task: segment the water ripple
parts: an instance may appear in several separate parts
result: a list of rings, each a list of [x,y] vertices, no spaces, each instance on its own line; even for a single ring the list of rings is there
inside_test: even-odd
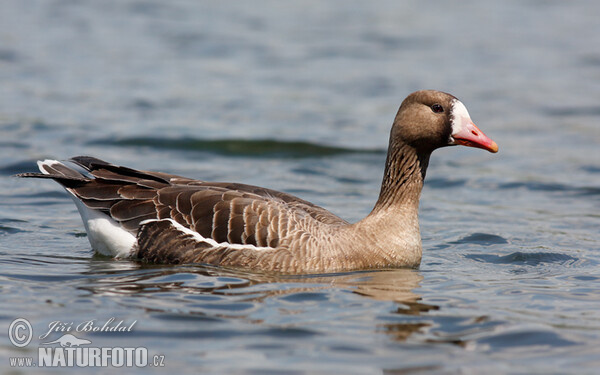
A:
[[[522,252],[518,251],[507,255],[485,254],[487,253],[473,254],[469,254],[464,257],[480,262],[499,264],[514,264],[531,265],[533,266],[545,263],[556,263],[561,264],[577,262],[579,259],[565,254],[550,252]]]
[[[600,174],[600,166],[590,165],[585,165],[580,167],[580,169],[584,171],[589,173]]]
[[[433,188],[443,188],[456,187],[460,187],[465,185],[467,181],[466,179],[455,179],[440,177],[432,177],[427,179],[427,186]]]
[[[481,233],[477,232],[478,233],[473,233],[462,238],[456,241],[449,242],[452,244],[457,244],[472,243],[477,244],[483,246],[488,246],[498,244],[507,244],[508,242],[504,237],[497,235],[485,233]]]
[[[211,140],[188,138],[175,138],[169,139],[150,137],[132,137],[134,138],[110,139],[97,140],[87,143],[91,145],[104,145],[124,147],[148,147],[159,150],[169,150],[173,149],[187,151],[209,152],[221,155],[238,156],[294,158],[321,156],[330,156],[353,153],[382,154],[386,150],[378,149],[358,149],[324,145],[301,141],[288,141],[269,139],[221,139]]]
[[[18,173],[31,172],[38,172],[35,161],[29,160],[25,160],[7,165],[5,165],[0,167],[0,175],[5,175],[10,176],[14,175]],[[0,147],[6,146],[0,143]]]
[[[555,332],[540,330],[516,330],[511,332],[504,332],[489,336],[478,340],[478,344],[484,344],[489,345],[490,350],[518,347],[532,347],[536,346],[551,347],[559,347],[576,345],[576,343],[570,340],[564,338]]]
[[[582,106],[578,107],[572,106],[564,106],[566,107],[561,107],[543,108],[542,112],[547,115],[555,117],[564,117],[587,116],[600,116],[600,106]]]
[[[19,62],[20,59],[21,61],[21,58],[17,52],[15,50],[2,48],[1,50],[0,48],[0,61],[4,62],[5,63],[12,63]]]
[[[27,230],[15,227],[13,223],[19,224],[23,223],[27,223],[25,220],[11,219],[6,218],[8,219],[0,219],[0,235],[8,234],[13,234],[22,232],[26,232]]]
[[[504,183],[498,185],[498,188],[502,190],[523,189],[536,192],[536,191],[547,192],[567,192],[577,196],[587,196],[600,195],[600,187],[592,186],[574,186],[561,183],[532,181],[516,181],[512,182]]]

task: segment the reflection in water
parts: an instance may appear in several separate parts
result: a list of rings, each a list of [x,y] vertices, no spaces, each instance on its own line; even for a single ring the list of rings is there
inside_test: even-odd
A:
[[[400,341],[405,341],[411,335],[416,332],[420,332],[422,328],[431,326],[431,324],[423,322],[417,323],[403,323],[385,324],[383,327],[383,331],[390,336],[393,340]]]
[[[400,269],[313,275],[277,275],[201,265],[173,266],[169,265],[148,265],[135,262],[119,261],[95,255],[92,259],[71,257],[51,258],[39,257],[38,261],[55,264],[66,263],[71,267],[61,269],[57,274],[49,275],[21,273],[10,273],[12,278],[62,282],[67,281],[77,289],[93,295],[93,299],[101,304],[105,297],[131,311],[134,316],[139,315],[136,311],[143,311],[160,320],[170,320],[177,322],[188,320],[229,324],[232,319],[243,324],[257,325],[267,330],[261,334],[271,334],[272,330],[283,329],[287,335],[296,330],[306,328],[313,334],[319,333],[318,324],[314,326],[313,315],[328,311],[323,320],[357,319],[366,322],[368,330],[385,334],[393,340],[402,341],[432,324],[429,319],[425,320],[420,316],[439,307],[422,303],[415,292],[424,278],[418,270]],[[304,323],[292,326],[288,324],[293,315],[295,321]],[[352,308],[339,309],[340,303]],[[220,334],[225,334],[222,328],[216,328]],[[368,311],[377,311],[374,316]],[[203,331],[201,335],[209,334]]]
[[[396,323],[389,323],[381,325],[383,331],[390,336],[393,340],[400,341],[404,341],[411,335],[416,332],[421,332],[422,328],[431,327],[431,323],[420,320],[416,322],[411,321]],[[399,306],[395,312],[396,314],[414,316],[419,316],[432,310],[438,310],[440,306],[426,304],[415,301],[404,301],[401,306]]]
[[[340,290],[366,297],[374,301],[391,301],[397,303],[397,308],[390,313],[415,317],[439,307],[420,303],[420,296],[413,292],[419,285],[423,278],[419,271],[411,269],[401,269],[314,275],[275,275],[201,265],[185,266],[159,266],[134,263],[97,260],[90,263],[90,269],[87,273],[99,276],[80,288],[99,296],[110,296],[123,295],[128,306],[154,313],[171,314],[175,313],[182,318],[194,316],[201,316],[213,319],[239,319],[256,324],[264,323],[264,319],[256,319],[256,311],[269,302],[276,303],[281,316],[307,313],[314,305],[325,306],[330,303],[332,294],[339,295]],[[403,340],[431,324],[411,318],[406,322],[379,324],[374,330],[386,333],[394,340]]]
[[[420,297],[413,292],[423,278],[416,270],[402,269],[315,275],[278,275],[229,269],[211,266],[163,266],[141,265],[135,263],[107,261],[107,262],[90,262],[90,274],[101,274],[114,277],[104,277],[86,288],[95,294],[107,294],[155,293],[169,291],[176,291],[196,294],[200,293],[227,296],[249,296],[248,301],[259,301],[267,297],[322,290],[333,288],[346,288],[354,293],[378,300],[400,302],[408,306],[419,306],[416,302]],[[290,284],[285,288],[275,287],[262,289],[261,293],[249,288],[256,285],[273,283]],[[407,314],[414,314],[418,309],[408,307]]]

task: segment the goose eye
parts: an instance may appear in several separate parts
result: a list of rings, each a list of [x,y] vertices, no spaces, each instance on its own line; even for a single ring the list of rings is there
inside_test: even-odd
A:
[[[432,111],[435,113],[440,113],[444,112],[444,108],[439,104],[433,104],[431,107]]]

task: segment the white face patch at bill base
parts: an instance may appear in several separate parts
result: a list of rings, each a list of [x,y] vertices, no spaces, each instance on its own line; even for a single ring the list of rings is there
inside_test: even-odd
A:
[[[451,113],[451,126],[452,130],[451,137],[452,137],[451,141],[455,141],[454,140],[453,136],[457,134],[466,129],[468,124],[472,123],[470,116],[467,109],[462,102],[457,99],[452,100]]]

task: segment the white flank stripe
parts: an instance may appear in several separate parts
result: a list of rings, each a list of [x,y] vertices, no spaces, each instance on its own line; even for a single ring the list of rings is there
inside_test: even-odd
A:
[[[140,225],[146,224],[147,223],[161,221],[165,220],[170,221],[173,226],[177,230],[186,234],[192,235],[194,239],[199,242],[204,242],[209,244],[214,247],[225,247],[237,250],[255,250],[259,251],[272,250],[275,248],[269,247],[259,247],[249,244],[233,244],[226,242],[219,243],[211,238],[206,238],[201,235],[197,232],[183,226],[174,220],[172,219],[149,219],[141,222]]]

